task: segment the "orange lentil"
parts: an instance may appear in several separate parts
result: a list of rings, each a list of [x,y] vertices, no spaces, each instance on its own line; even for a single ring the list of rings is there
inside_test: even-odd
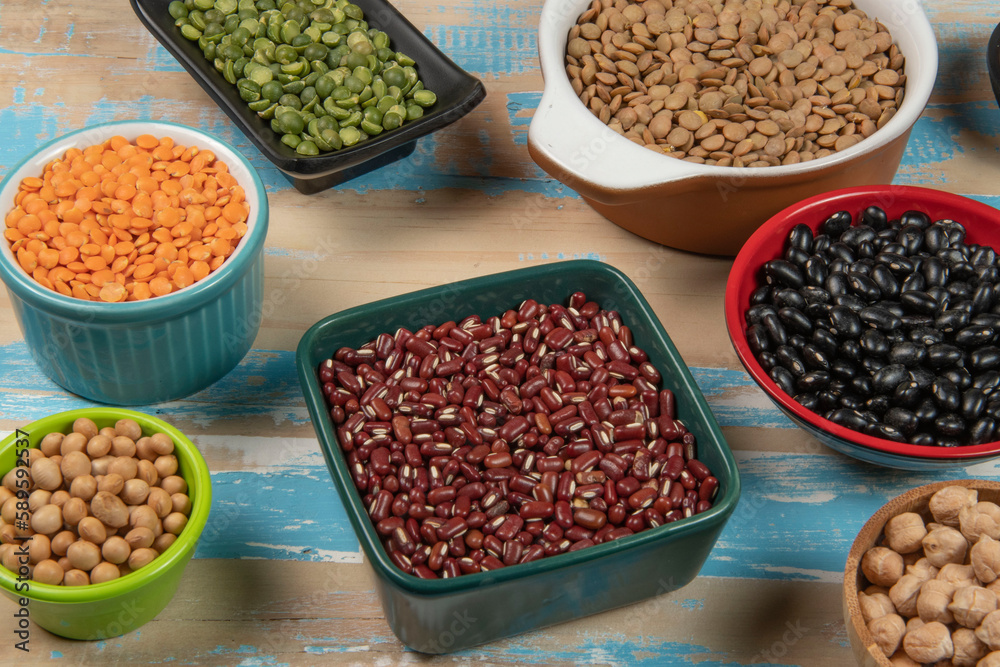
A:
[[[45,288],[75,298],[111,302],[142,300],[171,293],[203,279],[220,267],[246,233],[249,210],[245,203],[245,193],[213,151],[174,144],[173,139],[145,134],[130,141],[121,135],[82,149],[72,148],[42,167],[42,175],[23,177],[14,196],[14,206],[4,215],[4,237],[21,267]]]

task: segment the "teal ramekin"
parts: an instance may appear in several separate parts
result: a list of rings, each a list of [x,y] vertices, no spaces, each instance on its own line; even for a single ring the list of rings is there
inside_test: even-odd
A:
[[[70,147],[85,148],[117,135],[133,140],[143,134],[172,138],[176,144],[211,150],[228,165],[230,172],[245,191],[251,211],[246,235],[222,266],[201,281],[175,293],[138,302],[106,303],[86,302],[43,288],[19,266],[6,241],[0,242],[0,275],[32,358],[49,378],[70,392],[103,404],[140,405],[177,399],[204,389],[227,374],[248,353],[261,323],[264,273],[263,249],[269,218],[266,191],[253,166],[235,148],[206,132],[176,123],[138,120],[103,123],[72,132],[44,145],[13,168],[0,183],[0,210],[4,216],[11,210],[20,181],[27,176],[40,176],[47,163],[62,156]]]
[[[25,449],[22,438],[26,439],[29,447],[37,447],[44,436],[52,432],[69,433],[76,418],[88,417],[100,428],[113,425],[120,419],[134,419],[147,436],[159,432],[167,433],[174,442],[179,474],[187,483],[192,506],[187,523],[175,542],[147,566],[112,581],[76,587],[50,585],[19,579],[16,574],[0,566],[0,592],[16,604],[12,612],[8,606],[3,613],[19,614],[23,608],[28,619],[49,632],[69,639],[100,640],[122,635],[139,627],[159,614],[173,598],[187,564],[193,555],[209,516],[212,496],[210,472],[197,447],[178,429],[158,418],[139,412],[120,408],[98,407],[64,412],[48,416],[20,428],[0,442],[0,477],[13,468],[19,452]]]
[[[376,586],[390,628],[407,647],[426,654],[447,653],[627,605],[681,588],[696,577],[737,505],[740,494],[740,476],[734,457],[705,398],[660,321],[635,284],[617,268],[593,260],[573,260],[540,265],[434,287],[352,308],[323,318],[304,334],[297,349],[297,369],[309,412],[330,474],[366,558],[374,571]],[[384,333],[404,326],[412,331],[477,314],[484,320],[532,298],[542,303],[563,303],[578,290],[607,310],[616,310],[663,377],[663,387],[674,390],[679,418],[696,437],[698,456],[721,482],[713,507],[701,514],[615,540],[575,551],[494,570],[452,578],[427,580],[402,572],[390,560],[353,480],[326,405],[317,367],[343,346],[356,348]]]

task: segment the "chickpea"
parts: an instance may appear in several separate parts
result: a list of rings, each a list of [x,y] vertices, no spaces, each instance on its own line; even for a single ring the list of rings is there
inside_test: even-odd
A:
[[[36,565],[43,560],[50,559],[52,554],[51,549],[51,540],[47,535],[36,533],[28,543],[29,558],[30,562]]]
[[[161,478],[167,478],[176,475],[178,468],[178,462],[176,458],[173,454],[158,456],[154,463],[157,472]]]
[[[118,536],[112,536],[107,539],[102,546],[101,553],[105,560],[116,565],[126,562],[132,550],[132,548],[126,538]],[[152,537],[149,542],[152,543]]]
[[[1000,610],[996,610],[986,615],[975,630],[976,636],[993,651],[1000,649]]]
[[[137,570],[149,564],[158,554],[156,551],[150,548],[140,548],[140,549],[133,550],[128,559],[128,565],[133,570]]]
[[[906,633],[903,639],[903,648],[910,658],[921,663],[932,663],[950,658],[954,652],[954,648],[951,638],[951,634],[946,625],[939,622],[931,622]]]
[[[914,575],[904,574],[889,591],[889,597],[897,612],[906,617],[917,616],[917,601],[923,582]]]
[[[885,525],[884,532],[887,546],[898,553],[905,554],[917,551],[921,546],[921,541],[928,532],[920,515],[912,512],[906,512],[891,518]]]
[[[160,487],[170,495],[177,493],[187,493],[188,490],[186,481],[182,477],[175,475],[170,475],[161,480]]]
[[[73,568],[90,572],[89,571],[102,560],[100,548],[94,543],[84,540],[77,540],[67,548],[67,555]]]
[[[152,530],[144,526],[138,526],[129,531],[124,538],[125,541],[131,549],[146,548],[151,547],[156,537]]]
[[[973,569],[971,565],[961,565],[953,563],[946,563],[940,570],[936,579],[947,581],[958,587],[973,585],[977,585]]]
[[[970,550],[970,562],[979,581],[988,584],[996,580],[1000,571],[1000,542],[985,534]]]
[[[974,667],[979,660],[985,656],[989,649],[975,635],[974,630],[966,627],[962,627],[955,630],[952,634],[952,640],[954,647],[954,654],[952,658],[952,664],[955,667]]]
[[[117,421],[114,428],[117,435],[127,437],[135,441],[142,437],[142,432],[141,428],[137,422],[131,419],[126,418]]]
[[[64,482],[70,484],[72,480],[81,475],[89,475],[91,472],[91,462],[86,453],[74,451],[64,455],[60,467]]]
[[[73,432],[83,434],[88,440],[98,434],[99,430],[95,423],[90,418],[82,417],[74,421],[72,430]]]
[[[917,576],[925,581],[931,579],[936,578],[939,572],[939,568],[935,566],[925,557],[922,557],[906,568],[906,572]]]
[[[987,614],[997,609],[997,597],[995,593],[980,586],[966,586],[957,589],[954,594],[949,609],[952,613],[956,622],[963,626],[973,629],[979,625]]]
[[[936,522],[956,528],[959,524],[959,514],[962,508],[975,506],[978,499],[977,490],[959,486],[949,486],[936,492],[929,500],[929,509]]]
[[[61,452],[61,443],[65,434],[53,432],[44,436],[40,443],[38,448],[45,456],[50,457]]]
[[[85,452],[87,443],[89,438],[79,433],[70,433],[63,438],[60,445],[60,449],[58,453],[64,456],[68,453],[74,451],[81,452]]]
[[[97,517],[91,516],[81,519],[78,525],[78,532],[81,538],[90,542],[96,545],[102,545],[107,538],[107,532],[103,523]]]
[[[874,620],[868,624],[868,628],[877,645],[887,657],[893,655],[898,649],[905,632],[905,621],[897,614],[888,614]]]
[[[889,658],[889,661],[892,667],[922,667],[920,664],[914,661],[906,655],[901,647],[894,655]]]
[[[941,527],[930,532],[921,540],[925,556],[932,565],[940,567],[948,563],[956,563],[960,564],[964,562],[969,544],[963,534],[954,528],[948,527]]]
[[[879,617],[896,612],[895,608],[887,594],[881,593],[874,593],[870,594],[860,593],[858,599],[863,618],[867,624]]]
[[[120,573],[117,565],[106,561],[100,563],[93,568],[90,573],[91,583],[101,583],[119,578]]]
[[[984,533],[994,539],[1000,538],[1000,507],[990,502],[979,502],[975,506],[962,508],[959,516],[961,532],[971,544],[977,542]]]
[[[134,457],[136,453],[136,444],[132,439],[124,436],[115,436],[112,441],[111,454],[119,457],[123,456]]]
[[[54,555],[65,556],[69,545],[73,543],[76,539],[76,535],[71,531],[67,530],[63,530],[55,535],[51,540],[51,549]]]
[[[62,509],[54,505],[47,505],[32,514],[30,523],[32,528],[35,532],[47,535],[52,535],[62,528],[63,522],[63,513]]]
[[[70,569],[64,574],[63,584],[67,586],[84,586],[89,585],[90,579],[87,572],[77,569]]]
[[[34,580],[40,583],[54,585],[58,585],[62,583],[64,578],[64,572],[57,562],[51,559],[47,559],[36,564],[34,572]]]
[[[982,658],[976,665],[976,667],[1000,667],[1000,651],[992,651]]]
[[[83,500],[79,498],[72,498],[63,505],[62,512],[63,520],[67,526],[77,526],[80,520],[90,515],[88,504]]]

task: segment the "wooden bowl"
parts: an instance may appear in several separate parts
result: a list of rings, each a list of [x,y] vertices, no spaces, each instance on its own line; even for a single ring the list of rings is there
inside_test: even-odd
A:
[[[1000,504],[1000,482],[974,479],[938,482],[914,488],[890,500],[869,519],[859,532],[849,552],[845,568],[843,588],[843,613],[848,635],[857,663],[865,667],[893,667],[884,655],[869,632],[863,619],[858,601],[858,593],[867,582],[860,568],[861,559],[867,550],[882,543],[884,525],[893,517],[906,512],[914,512],[920,514],[926,522],[932,519],[928,506],[930,498],[938,491],[949,486],[960,486],[975,489],[978,493],[978,501],[989,501]]]

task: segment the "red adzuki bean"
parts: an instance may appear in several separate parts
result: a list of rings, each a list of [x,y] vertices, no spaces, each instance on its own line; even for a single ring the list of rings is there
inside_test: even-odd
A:
[[[341,348],[318,368],[318,376],[352,476],[393,564],[420,579],[447,578],[502,568],[611,541],[710,510],[721,483],[696,456],[696,439],[678,418],[674,391],[658,387],[662,377],[615,311],[604,311],[579,291],[564,306],[531,300],[486,321],[476,317],[382,335],[358,349]]]

